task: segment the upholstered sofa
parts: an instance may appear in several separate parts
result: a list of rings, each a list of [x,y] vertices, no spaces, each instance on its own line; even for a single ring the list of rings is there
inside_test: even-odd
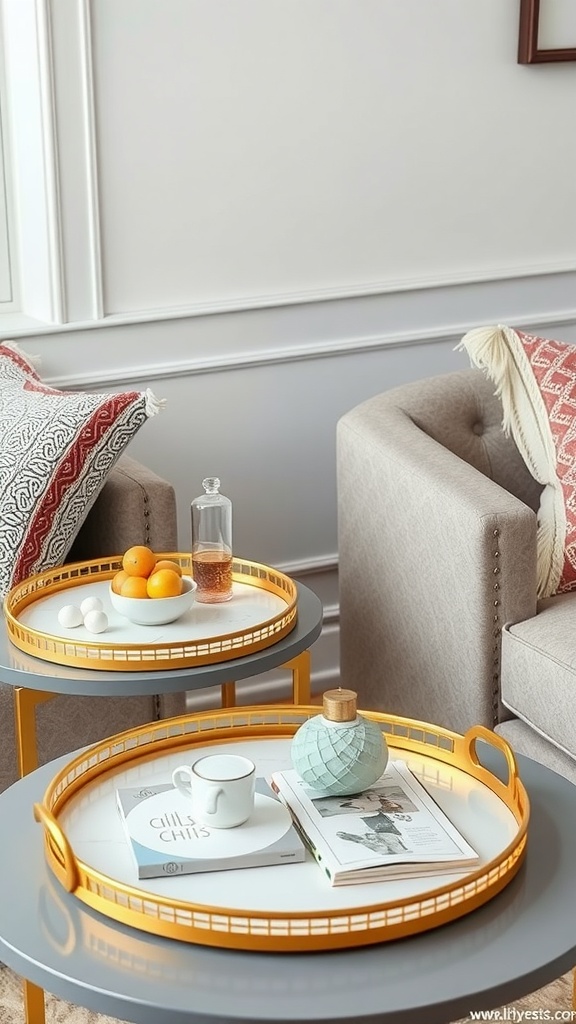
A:
[[[146,544],[156,551],[173,551],[178,550],[175,496],[172,485],[132,458],[123,455],[114,467],[78,535],[66,561],[80,560],[121,553],[133,544]],[[180,714],[185,711],[185,693],[163,695],[107,698],[73,696],[58,696],[38,706],[36,713],[39,759],[41,763],[112,734],[158,718]],[[13,688],[0,682],[0,792],[17,779],[14,733]]]
[[[566,593],[538,601],[536,579],[537,513],[541,488],[529,472],[513,440],[502,430],[502,405],[482,370],[474,368],[422,380],[379,394],[342,416],[337,431],[341,667],[342,684],[357,691],[361,706],[437,723],[460,732],[479,722],[506,735],[513,746],[576,781],[576,592]]]

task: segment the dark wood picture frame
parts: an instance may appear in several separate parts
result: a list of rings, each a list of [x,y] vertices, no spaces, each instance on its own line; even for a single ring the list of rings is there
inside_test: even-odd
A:
[[[541,0],[520,0],[519,46],[518,51],[518,64],[529,64],[564,61],[576,61],[576,47],[570,48],[538,49],[538,32]]]

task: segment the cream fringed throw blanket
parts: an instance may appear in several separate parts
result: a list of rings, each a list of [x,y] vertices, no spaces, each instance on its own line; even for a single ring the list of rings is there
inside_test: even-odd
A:
[[[466,350],[473,364],[486,371],[502,401],[504,430],[512,436],[531,474],[543,485],[538,516],[537,548],[538,596],[545,597],[576,588],[576,346],[532,336],[504,325],[474,329],[466,334],[457,348]]]

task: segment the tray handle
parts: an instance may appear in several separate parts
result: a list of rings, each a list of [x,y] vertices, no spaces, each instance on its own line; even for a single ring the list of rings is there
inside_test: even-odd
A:
[[[35,820],[43,825],[50,839],[53,853],[58,863],[59,869],[58,873],[60,882],[68,892],[73,892],[78,886],[79,881],[76,863],[72,849],[66,837],[52,814],[43,804],[35,803],[33,808]]]
[[[513,799],[516,800],[518,795],[518,782],[519,778],[516,758],[508,743],[501,737],[493,731],[481,725],[475,725],[464,734],[464,741],[467,746],[469,755],[474,764],[480,767],[484,767],[479,760],[476,748],[476,741],[480,739],[499,750],[504,755],[508,769],[508,778],[505,784],[509,790]]]

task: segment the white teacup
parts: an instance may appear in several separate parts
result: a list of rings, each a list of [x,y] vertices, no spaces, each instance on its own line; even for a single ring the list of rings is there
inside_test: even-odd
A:
[[[185,796],[191,800],[193,817],[199,822],[214,828],[232,828],[244,823],[250,816],[253,810],[255,795],[255,764],[244,756],[225,754],[216,754],[203,756],[191,765],[182,765],[175,769],[172,775],[173,785]]]

